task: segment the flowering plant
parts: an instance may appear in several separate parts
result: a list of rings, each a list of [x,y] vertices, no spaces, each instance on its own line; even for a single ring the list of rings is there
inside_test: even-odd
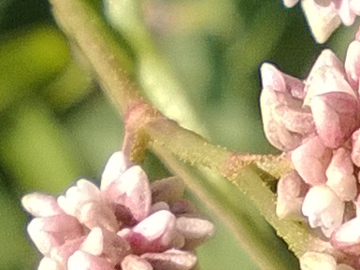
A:
[[[100,189],[88,180],[82,179],[77,181],[75,186],[69,188],[64,195],[60,196],[56,199],[52,196],[39,193],[32,193],[27,195],[22,199],[22,203],[26,210],[34,216],[28,226],[28,233],[38,249],[44,256],[39,265],[38,269],[48,270],[53,269],[124,269],[194,269],[196,262],[196,256],[192,249],[214,234],[214,227],[211,222],[201,218],[188,201],[179,199],[183,192],[184,186],[180,178],[174,177],[156,181],[150,185],[144,171],[138,165],[130,166],[122,152],[116,152],[110,158],[103,172]]]
[[[231,11],[235,1],[209,1],[216,7],[227,6],[206,25],[203,19],[211,13],[200,3],[167,3],[161,0],[144,1],[146,2],[103,0],[103,7],[89,0],[50,0],[55,19],[67,38],[75,56],[94,75],[124,121],[125,136],[122,151],[114,154],[109,160],[102,175],[100,187],[85,179],[79,180],[58,198],[36,191],[22,198],[23,207],[32,217],[27,228],[29,236],[43,257],[38,269],[198,269],[200,265],[195,248],[214,234],[214,225],[197,212],[189,202],[181,198],[185,186],[205,205],[231,229],[231,239],[240,242],[257,266],[263,269],[360,269],[359,256],[359,193],[358,174],[360,165],[359,156],[359,123],[360,119],[359,90],[360,42],[358,33],[347,49],[345,62],[340,61],[332,50],[326,49],[319,55],[305,81],[286,74],[270,63],[261,64],[262,93],[260,98],[263,128],[270,143],[284,153],[272,155],[249,154],[247,149],[235,152],[211,143],[191,130],[195,130],[205,137],[210,137],[204,125],[196,116],[196,111],[171,72],[165,53],[159,53],[152,37],[158,37],[157,41],[173,39],[174,33],[185,39],[193,35],[194,27],[206,33],[206,42],[213,42],[214,47],[228,45],[227,55],[217,61],[242,61],[242,68],[238,70],[228,63],[231,75],[226,81],[245,88],[254,89],[245,78],[250,77],[248,70],[257,70],[258,63],[248,60],[252,58],[262,61],[275,49],[278,41],[286,39],[285,21],[266,9],[273,8],[270,2],[259,4],[261,12],[254,17],[264,19],[247,30],[247,21],[233,28],[224,22],[230,16],[232,21],[241,20]],[[354,24],[359,13],[358,1],[317,1],[303,0],[301,3],[316,41],[325,42],[331,33],[342,23],[347,26]],[[151,151],[174,176],[150,183],[147,175],[141,167]],[[230,136],[233,124],[226,106],[221,109],[214,108],[213,125],[220,125],[221,135]],[[231,94],[221,92],[212,80],[211,85],[216,91],[199,96],[203,99],[224,99],[229,104],[236,103],[235,107],[248,108],[250,103],[242,102],[240,107]],[[179,67],[191,75],[202,78],[211,71],[195,72],[201,65]],[[25,109],[40,117],[44,111],[40,103],[29,103]],[[286,246],[265,226],[259,226],[264,218],[284,240]],[[203,59],[208,55],[202,51],[193,54],[192,64]],[[251,125],[240,127],[249,134],[256,122],[250,119]],[[237,30],[241,33],[241,41],[230,38]],[[288,8],[300,1],[282,1]],[[27,143],[21,143],[24,137],[17,142],[22,152]],[[75,72],[73,67],[64,73],[64,78]],[[189,23],[190,9],[197,21]],[[46,93],[58,103],[58,95]],[[255,217],[253,205],[263,217]],[[288,47],[298,43],[290,38]],[[71,164],[59,170],[66,173]],[[262,50],[258,49],[255,43],[263,43]],[[246,139],[257,143],[256,136]],[[50,186],[57,181],[43,181]],[[30,120],[17,125],[19,129]],[[97,138],[95,146],[104,140]],[[67,88],[78,87],[68,83]],[[154,168],[163,168],[157,163]],[[54,88],[59,88],[56,80]],[[113,126],[123,126],[116,122]],[[247,17],[244,11],[241,18]]]

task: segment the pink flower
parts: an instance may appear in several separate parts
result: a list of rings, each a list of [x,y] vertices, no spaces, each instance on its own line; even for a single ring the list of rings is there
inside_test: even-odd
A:
[[[308,217],[308,221],[311,228],[320,227],[323,233],[326,237],[330,237],[331,233],[342,224],[345,206],[341,200],[329,187],[325,185],[317,186],[311,188],[306,195],[302,207],[302,212],[304,216]]]
[[[357,0],[302,0],[301,2],[303,10],[305,14],[310,27],[316,41],[320,43],[324,43],[329,37],[336,28],[338,28],[341,22],[348,27],[354,23],[356,16],[360,16],[360,2]],[[300,0],[283,0],[284,5],[290,8],[296,5]]]
[[[261,67],[261,75],[263,87],[260,100],[265,133],[269,141],[280,150],[285,151],[285,155],[291,159],[294,171],[282,177],[278,182],[277,195],[277,214],[279,218],[289,218],[302,219],[298,209],[307,221],[314,234],[318,234],[319,227],[328,243],[332,245],[334,249],[345,257],[339,256],[343,261],[330,260],[332,269],[340,269],[339,263],[343,262],[360,270],[360,231],[359,182],[360,160],[360,109],[359,102],[360,54],[359,31],[355,40],[349,46],[344,65],[331,50],[326,49],[319,56],[306,79],[302,81],[285,74],[270,64],[266,63]],[[307,258],[311,265],[316,265],[315,255]],[[328,260],[321,254],[321,260]]]
[[[81,179],[63,195],[56,199],[52,196],[39,193],[34,193],[24,196],[22,203],[25,209],[34,216],[28,226],[28,234],[44,257],[38,266],[38,270],[108,270],[121,269],[125,270],[138,269],[194,269],[197,259],[193,250],[214,234],[214,227],[212,223],[195,213],[186,201],[181,199],[184,187],[182,181],[176,177],[160,180],[150,184],[144,171],[137,165],[132,166],[126,165],[126,159],[120,151],[112,155],[107,164],[103,173],[100,189],[88,180]]]

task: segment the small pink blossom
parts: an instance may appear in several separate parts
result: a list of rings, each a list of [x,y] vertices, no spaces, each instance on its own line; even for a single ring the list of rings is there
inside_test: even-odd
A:
[[[304,81],[293,84],[298,79],[290,77],[271,65],[266,63],[261,67],[261,75],[263,88],[260,99],[265,133],[270,142],[280,150],[285,151],[285,155],[291,159],[295,171],[282,177],[278,182],[277,195],[277,214],[279,218],[291,218],[302,219],[297,213],[300,208],[314,234],[318,235],[318,228],[323,232],[325,242],[333,247],[336,258],[331,259],[323,254],[307,254],[303,269],[317,269],[316,265],[322,261],[326,263],[327,259],[332,261],[327,269],[348,269],[350,266],[360,270],[360,209],[359,205],[360,137],[360,108],[359,89],[360,59],[359,32],[348,48],[344,65],[331,50],[326,49],[318,57],[307,77]],[[302,127],[293,115],[294,108],[303,115]],[[346,8],[346,1],[337,1],[336,8]],[[309,130],[309,124],[315,128]],[[331,5],[336,3],[328,1]],[[290,5],[292,1],[286,1]],[[348,1],[349,6],[353,3]]]
[[[277,199],[276,212],[277,216],[281,219],[285,218],[298,219],[303,218],[301,214],[301,210],[304,198],[307,191],[307,187],[301,178],[296,171],[292,171],[280,179],[277,186]]]
[[[197,260],[193,251],[195,247],[207,240],[214,234],[214,225],[200,216],[189,203],[181,198],[185,186],[178,177],[163,179],[150,184],[144,171],[138,165],[133,165],[127,161],[121,152],[117,152],[109,160],[102,175],[102,181],[100,189],[88,180],[82,179],[56,199],[52,196],[39,193],[29,194],[23,197],[22,204],[27,211],[34,216],[28,226],[28,234],[44,257],[39,264],[38,270],[107,270],[124,269],[122,270],[148,269],[189,270],[195,267]]]
[[[318,136],[310,138],[297,148],[291,152],[291,159],[293,163],[296,170],[305,182],[311,186],[325,184],[327,180],[326,175],[326,169],[329,164],[331,159],[332,153],[331,149],[325,146],[320,138]]]
[[[308,219],[310,227],[313,228],[320,227],[323,233],[326,237],[330,237],[331,233],[341,225],[343,221],[344,210],[345,205],[335,193],[330,188],[325,185],[317,186],[311,188],[306,195],[302,207],[302,212]]]
[[[356,16],[360,16],[360,5],[358,0],[301,0],[302,7],[311,30],[316,41],[320,43],[324,43],[329,37],[333,32],[342,23],[347,26],[351,26],[355,21]],[[283,0],[284,5],[289,8],[295,6],[300,0]]]

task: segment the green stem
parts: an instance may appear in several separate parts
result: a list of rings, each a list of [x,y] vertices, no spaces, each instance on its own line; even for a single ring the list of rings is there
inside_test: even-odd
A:
[[[124,50],[119,50],[114,39],[97,14],[85,1],[77,0],[50,0],[55,18],[65,33],[69,36],[71,40],[75,42],[95,72],[104,89],[114,103],[120,113],[124,115],[126,111],[136,103],[142,100],[128,74],[128,71],[132,69],[132,64]]]

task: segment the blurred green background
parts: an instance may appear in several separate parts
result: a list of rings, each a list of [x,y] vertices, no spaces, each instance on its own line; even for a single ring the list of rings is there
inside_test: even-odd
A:
[[[275,63],[287,73],[304,79],[317,54],[325,47],[332,47],[342,59],[356,27],[339,29],[326,45],[315,45],[299,6],[290,10],[284,8],[278,0],[151,0],[137,1],[122,1],[124,16],[116,23],[116,16],[112,18],[113,24],[123,24],[128,33],[118,37],[125,45],[135,65],[135,73],[139,84],[152,78],[157,85],[164,71],[171,71],[169,93],[178,93],[193,112],[171,108],[171,102],[176,103],[176,98],[166,97],[167,93],[152,93],[150,88],[143,86],[144,94],[157,102],[159,107],[164,109],[169,116],[179,116],[179,121],[202,133],[213,142],[239,152],[267,153],[276,151],[266,142],[262,131],[258,105],[260,86],[258,69],[262,62],[269,61]],[[36,189],[57,195],[81,176],[98,181],[103,166],[110,154],[120,148],[123,135],[123,122],[102,92],[76,50],[71,50],[65,38],[56,26],[47,0],[0,0],[0,229],[0,269],[35,269],[40,256],[26,238],[25,229],[28,216],[22,211],[19,202],[22,195]],[[203,269],[258,269],[241,244],[236,242],[226,226],[207,210],[202,209],[217,222],[218,233],[212,241],[199,249],[199,257]],[[143,61],[149,49],[137,35],[136,21],[131,21],[132,15],[126,16],[126,5],[135,10],[154,46],[150,49],[153,57],[152,66]],[[157,179],[170,174],[151,153],[145,163],[151,179]],[[250,210],[244,217],[251,223],[260,218]],[[228,183],[220,183],[218,187],[235,197]],[[272,230],[262,222],[264,234],[273,234]],[[197,201],[196,194],[188,193],[203,209],[203,204]],[[185,120],[193,118],[198,119],[196,125]],[[162,59],[161,70],[157,70],[158,59]]]

